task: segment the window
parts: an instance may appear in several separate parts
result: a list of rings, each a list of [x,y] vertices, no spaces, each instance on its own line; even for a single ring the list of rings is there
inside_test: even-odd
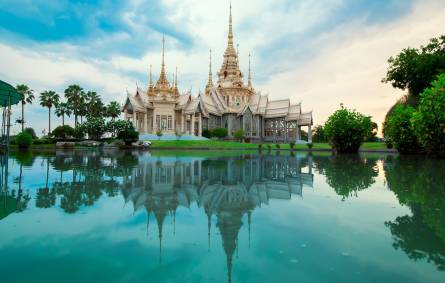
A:
[[[161,118],[161,130],[163,131],[167,129],[167,117],[166,115],[162,115]]]
[[[168,130],[172,130],[172,116],[169,115],[168,118],[168,124],[167,122],[168,126]]]

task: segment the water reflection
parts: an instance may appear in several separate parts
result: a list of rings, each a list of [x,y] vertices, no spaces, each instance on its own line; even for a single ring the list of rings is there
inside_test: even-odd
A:
[[[395,220],[384,223],[390,230],[394,239],[394,248],[403,250],[411,259],[415,260],[426,259],[436,265],[439,270],[445,271],[445,162],[436,160],[410,156],[406,157],[401,156],[396,158],[387,158],[384,165],[386,178],[388,185],[397,196],[401,204],[409,206],[411,210],[412,214],[398,217]]]
[[[38,159],[41,163],[41,182],[33,195],[36,207],[43,209],[59,207],[66,213],[72,214],[78,212],[82,207],[94,205],[102,196],[113,197],[122,195],[124,203],[132,205],[134,211],[145,211],[148,230],[152,226],[149,219],[155,219],[157,228],[156,235],[159,241],[159,261],[162,265],[163,228],[167,217],[172,217],[174,231],[177,210],[181,207],[186,208],[196,205],[207,217],[208,250],[210,247],[211,232],[216,230],[221,237],[223,249],[226,257],[227,279],[231,281],[233,262],[238,246],[238,237],[243,226],[247,229],[250,238],[250,227],[254,210],[274,199],[290,199],[294,196],[303,196],[303,188],[312,190],[314,182],[313,167],[321,183],[325,182],[343,201],[354,201],[361,193],[375,184],[379,177],[379,168],[383,168],[379,178],[385,178],[388,187],[396,196],[401,204],[409,207],[412,214],[399,216],[384,223],[393,238],[393,247],[406,253],[409,258],[415,261],[425,259],[432,263],[440,270],[445,270],[445,173],[445,162],[415,157],[341,155],[337,156],[303,155],[267,155],[243,154],[227,157],[192,157],[160,156],[127,152],[62,152],[37,158],[32,153],[17,153],[12,156],[16,162],[13,176],[8,173],[8,162],[2,158],[1,191],[1,219],[13,213],[25,210],[31,198],[29,191],[23,181],[23,168],[30,168]],[[216,226],[212,228],[212,219],[216,219]]]

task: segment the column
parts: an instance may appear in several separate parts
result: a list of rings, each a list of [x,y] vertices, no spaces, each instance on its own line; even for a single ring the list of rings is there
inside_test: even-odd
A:
[[[152,133],[154,134],[156,131],[156,116],[154,111],[153,110],[152,123]]]
[[[288,140],[288,125],[287,121],[284,121],[284,125],[285,129],[284,128],[285,139],[286,144]]]
[[[309,125],[308,128],[308,142],[311,143],[312,143],[312,136],[311,125]]]
[[[300,129],[300,127],[297,123],[296,130],[296,138],[297,142],[299,140],[301,140]]]
[[[193,114],[195,113],[191,114],[191,123],[190,132],[191,132],[190,134],[194,136],[195,134],[195,114]]]
[[[181,112],[181,134],[185,132],[184,126],[185,114],[184,116],[183,112]]]
[[[133,110],[132,121],[133,125],[137,131],[137,126],[135,116],[136,116],[136,112],[134,111]]]
[[[202,136],[202,113],[199,113],[198,128],[198,136]]]
[[[148,131],[148,115],[146,111],[144,114],[144,133],[147,133]]]

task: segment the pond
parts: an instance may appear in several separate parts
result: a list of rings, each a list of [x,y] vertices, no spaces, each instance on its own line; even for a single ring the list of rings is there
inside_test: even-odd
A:
[[[2,159],[0,207],[0,282],[297,282],[445,282],[445,161],[425,158],[374,154],[333,156],[329,153],[268,153],[224,151],[194,151],[124,152],[77,151],[50,153],[13,153]]]

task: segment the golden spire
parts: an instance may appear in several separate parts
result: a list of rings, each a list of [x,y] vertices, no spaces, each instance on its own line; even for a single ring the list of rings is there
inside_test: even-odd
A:
[[[252,83],[251,68],[251,55],[249,52],[249,65],[248,80],[248,86],[249,88],[253,88]]]
[[[165,37],[163,34],[162,43],[162,60],[161,73],[159,78],[156,84],[156,88],[159,88],[166,89],[170,87],[170,85],[167,78],[165,67]]]
[[[213,86],[212,75],[212,65],[211,48],[209,51],[209,72],[208,81],[206,87],[206,93],[208,94]]]
[[[149,87],[150,89],[153,85],[152,80],[152,66],[150,63],[149,68]]]
[[[176,65],[175,76],[175,88],[177,88],[178,84],[178,80],[177,76],[178,72],[178,68]]]
[[[229,23],[229,27],[228,40],[228,44],[232,46],[233,46],[233,39],[232,22],[232,9],[231,0],[230,2],[230,8]]]

